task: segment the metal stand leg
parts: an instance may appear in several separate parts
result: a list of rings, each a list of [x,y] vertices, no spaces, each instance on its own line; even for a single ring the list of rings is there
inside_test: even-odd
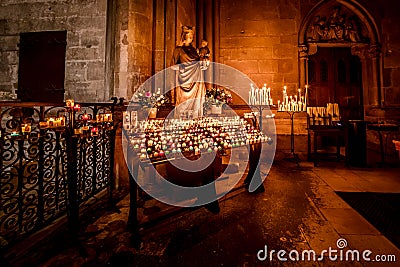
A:
[[[137,177],[138,173],[138,168],[140,167],[132,162],[132,158],[127,162],[129,162],[131,165],[132,163],[131,168],[133,168],[129,173],[130,198],[130,203],[128,219],[127,228],[128,230],[131,234],[131,241],[137,250],[138,249],[140,248],[140,242],[141,244],[139,233],[139,227],[137,210],[138,206],[137,200],[138,192],[138,186],[135,180],[133,175],[131,174],[133,170],[135,176]]]
[[[295,112],[287,111],[288,115],[289,114],[291,122],[291,127],[290,142],[291,146],[290,151],[291,156],[290,158],[286,158],[286,160],[293,162],[294,162],[299,166],[300,159],[299,158],[297,154],[295,154],[294,145],[294,116]]]
[[[258,193],[266,191],[263,185],[260,169],[260,157],[262,145],[261,143],[251,144],[250,147],[249,164],[249,168],[248,173],[244,182],[246,186],[247,190],[252,190],[255,188],[250,188],[251,183],[253,180],[256,184],[260,184],[260,186],[258,187],[253,191],[250,193]]]
[[[385,160],[384,153],[384,148],[383,141],[382,132],[380,131],[378,131],[379,140],[380,144],[381,162],[383,164]]]

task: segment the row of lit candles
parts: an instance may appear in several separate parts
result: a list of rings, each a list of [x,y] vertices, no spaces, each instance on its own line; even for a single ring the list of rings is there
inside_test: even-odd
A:
[[[249,132],[254,132],[255,128],[249,124],[243,124],[241,125],[226,125],[219,127],[214,127],[210,126],[204,127],[199,127],[201,126],[190,128],[177,128],[170,130],[165,129],[161,128],[149,128],[147,132],[152,136],[155,135],[160,135],[162,139],[166,136],[194,136],[206,134],[211,134],[213,135],[218,134],[223,135],[227,133],[232,134],[232,133]],[[139,133],[135,129],[131,129],[131,133],[134,134]]]
[[[112,120],[112,114],[110,113],[106,113],[104,114],[100,114],[96,115],[96,121],[99,122],[111,122]],[[66,107],[75,111],[80,111],[81,109],[81,107],[78,103],[77,105],[73,99],[69,99],[67,100],[66,101]],[[82,116],[82,120],[84,121],[88,121],[90,119],[89,115],[85,112]]]
[[[98,136],[99,131],[99,127],[95,126],[94,127],[90,127],[86,125],[79,128],[74,129],[74,134],[77,135],[81,135],[90,133],[91,136]]]
[[[298,94],[297,94],[293,96],[288,96],[287,92],[287,88],[288,87],[284,86],[282,94],[283,94],[283,98],[282,102],[278,100],[278,111],[288,111],[299,112],[306,111],[307,106],[308,90],[308,85],[305,85],[305,93],[303,97],[300,87],[298,90]]]
[[[198,118],[190,120],[170,119],[160,120],[143,120],[139,122],[139,129],[152,129],[157,128],[170,129],[184,127],[190,127],[194,125],[201,125],[201,127],[211,126],[234,125],[240,125],[245,121],[238,116],[231,117],[221,117],[217,119],[213,118],[206,117]],[[129,116],[128,112],[124,112],[124,129],[131,129],[137,127],[137,121],[135,117],[132,121],[132,116]]]
[[[240,132],[234,133],[235,130],[229,127],[214,128],[210,127],[203,129],[197,134],[191,128],[188,132],[175,130],[171,132],[161,131],[151,131],[146,134],[143,133],[130,138],[133,149],[138,150],[139,157],[143,159],[150,158],[156,158],[165,156],[171,153],[190,152],[196,154],[203,152],[219,151],[223,149],[247,145],[260,142],[271,142],[271,138],[264,135],[250,125],[245,125]]]
[[[90,131],[90,134],[93,136],[97,136],[99,131],[99,129],[97,126],[93,127],[86,126],[82,126],[82,127],[74,129],[74,134],[77,135],[84,134]],[[22,124],[21,127],[21,132],[15,131],[14,130],[11,134],[11,136],[15,137],[20,136],[20,132],[23,135],[30,133],[31,133],[32,129],[31,125],[29,124]],[[48,122],[40,122],[42,123],[46,123],[46,127],[45,124],[42,124],[44,129],[45,128],[56,127],[58,126],[49,126],[47,123]]]
[[[307,104],[308,90],[308,85],[305,85],[305,93],[303,97],[300,87],[298,90],[298,94],[291,96],[287,96],[287,87],[286,84],[283,88],[283,97],[282,101],[278,100],[278,111],[306,111]],[[249,99],[249,105],[268,105],[273,106],[273,100],[271,96],[271,88],[267,88],[265,83],[261,89],[255,88],[253,84],[250,84]]]
[[[170,154],[180,153],[185,152],[191,152],[197,155],[203,152],[210,152],[214,151],[216,152],[221,151],[224,149],[233,148],[261,142],[271,142],[271,138],[264,136],[257,137],[243,140],[238,140],[231,142],[227,140],[219,142],[203,142],[198,145],[188,145],[184,143],[169,147],[165,145],[162,146],[158,144],[153,147],[147,147],[142,143],[139,147],[139,143],[134,145],[134,149],[136,149],[139,151],[138,155],[140,159],[153,158],[157,158],[166,156]]]
[[[65,125],[65,117],[59,117],[57,118],[48,118],[47,121],[43,122],[39,122],[39,127],[42,128],[47,128],[64,127]],[[23,136],[24,135],[32,132],[32,128],[31,124],[21,124],[21,129],[20,131],[16,131],[14,130],[11,134],[11,136],[15,137],[20,135],[21,132]]]
[[[253,84],[250,84],[249,99],[249,104],[252,105],[273,105],[273,100],[271,96],[271,89],[269,86],[268,89],[265,83],[264,86],[260,89],[256,88],[255,89]]]

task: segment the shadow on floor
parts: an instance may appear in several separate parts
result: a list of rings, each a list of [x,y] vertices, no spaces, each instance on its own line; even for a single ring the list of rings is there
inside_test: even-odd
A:
[[[400,248],[400,193],[383,193],[361,192],[336,192],[340,197],[359,213],[375,227],[387,238],[395,245]]]

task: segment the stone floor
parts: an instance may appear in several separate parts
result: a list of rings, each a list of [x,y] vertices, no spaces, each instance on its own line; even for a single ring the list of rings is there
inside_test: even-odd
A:
[[[109,211],[88,226],[81,240],[82,249],[87,253],[86,257],[75,247],[66,245],[59,251],[54,250],[46,259],[41,259],[38,264],[42,266],[232,266],[399,266],[400,250],[334,192],[381,192],[400,193],[400,168],[345,168],[342,163],[321,162],[319,167],[304,161],[298,165],[279,159],[274,162],[268,177],[264,182],[265,192],[251,195],[242,188],[220,203],[220,214],[214,214],[203,208],[181,210],[178,214],[140,230],[142,244],[139,250],[135,249],[131,242],[130,234],[125,230],[129,208],[129,195],[117,204],[120,212]],[[318,258],[322,250],[337,249],[337,241],[341,238],[346,240],[348,246],[342,249],[344,254],[349,249],[362,251],[368,249],[372,251],[371,258],[378,254],[396,255],[397,263],[385,263],[330,260],[325,253],[322,261],[279,261],[276,253],[280,250],[286,250],[286,259],[290,250],[297,250],[301,256],[304,250],[315,250]],[[273,259],[260,260],[257,256],[263,257],[265,247],[269,253],[274,249]],[[20,261],[20,265],[39,260],[26,258]],[[55,245],[50,242],[49,246]]]

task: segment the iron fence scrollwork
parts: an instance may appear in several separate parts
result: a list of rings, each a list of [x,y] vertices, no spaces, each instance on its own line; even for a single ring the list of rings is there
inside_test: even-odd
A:
[[[0,104],[0,248],[5,248],[50,224],[55,220],[67,214],[68,228],[76,234],[79,229],[79,210],[81,206],[86,204],[99,193],[108,188],[111,201],[113,184],[113,162],[116,130],[113,121],[114,108],[116,103],[77,104],[69,102],[64,106],[51,106],[39,103],[29,104],[16,103],[12,104]]]

